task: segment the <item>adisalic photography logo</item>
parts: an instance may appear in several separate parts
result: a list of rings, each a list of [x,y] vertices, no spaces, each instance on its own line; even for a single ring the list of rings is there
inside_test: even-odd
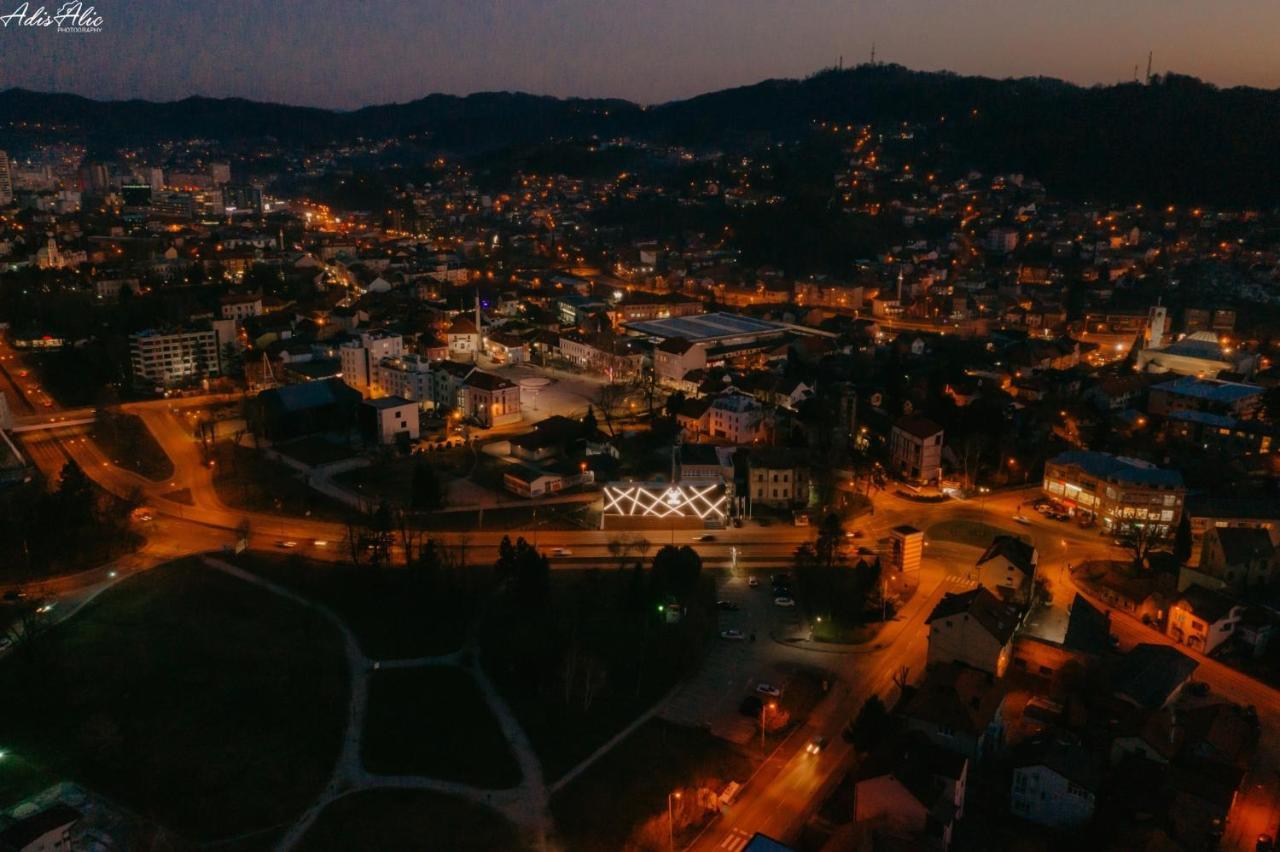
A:
[[[31,9],[31,3],[23,2],[7,14],[0,15],[0,24],[6,29],[12,27],[26,27],[42,29],[52,28],[61,33],[100,33],[103,19],[93,6],[75,0],[60,4],[55,12],[42,5]]]

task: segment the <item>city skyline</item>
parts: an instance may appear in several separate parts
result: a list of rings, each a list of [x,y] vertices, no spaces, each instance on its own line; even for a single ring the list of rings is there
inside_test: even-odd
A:
[[[162,0],[128,8],[98,5],[98,31],[65,33],[10,21],[0,32],[8,60],[0,70],[0,87],[69,92],[99,99],[175,100],[194,95],[229,97],[343,109],[418,98],[430,94],[510,90],[565,97],[616,97],[651,105],[772,78],[799,77],[842,62],[849,66],[875,58],[917,69],[993,77],[1049,76],[1084,85],[1116,83],[1144,76],[1149,51],[1154,72],[1176,71],[1223,86],[1280,87],[1265,35],[1280,26],[1280,9],[1239,1],[1213,7],[1143,1],[1118,12],[1097,0],[1067,8],[1041,2],[1022,4],[1015,11],[991,0],[936,7],[919,0],[895,4],[806,0],[787,8],[758,0],[742,5],[713,0],[692,11],[669,3],[637,10],[573,0],[541,3],[365,3],[353,12],[332,0],[289,6],[292,16],[281,22],[278,6],[255,0],[242,4],[238,15],[212,23],[205,9]],[[23,7],[5,4],[0,20]]]

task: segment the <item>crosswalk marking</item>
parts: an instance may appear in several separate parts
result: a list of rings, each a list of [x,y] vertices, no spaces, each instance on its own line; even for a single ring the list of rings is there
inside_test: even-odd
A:
[[[737,852],[747,845],[752,835],[742,830],[736,828],[721,841],[719,846],[729,852]]]

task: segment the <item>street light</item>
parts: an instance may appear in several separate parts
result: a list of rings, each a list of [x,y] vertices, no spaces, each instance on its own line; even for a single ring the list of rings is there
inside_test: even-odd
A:
[[[775,702],[771,701],[762,705],[761,712],[761,750],[763,755],[765,747],[766,713],[766,711],[775,711],[777,706]]]
[[[682,792],[678,790],[668,794],[667,798],[669,823],[669,848],[674,851],[674,821],[672,804],[674,799],[678,799],[682,798]]]

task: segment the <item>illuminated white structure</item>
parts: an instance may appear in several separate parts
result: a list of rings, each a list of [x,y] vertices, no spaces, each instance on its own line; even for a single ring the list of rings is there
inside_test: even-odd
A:
[[[614,526],[632,523],[637,526],[652,526],[663,527],[667,525],[697,526],[718,525],[724,523],[727,507],[727,498],[723,481],[718,478],[709,479],[686,479],[677,483],[657,482],[636,483],[632,482],[617,482],[606,485],[603,490],[602,526],[608,525],[611,519],[627,518],[627,522],[613,521]]]

